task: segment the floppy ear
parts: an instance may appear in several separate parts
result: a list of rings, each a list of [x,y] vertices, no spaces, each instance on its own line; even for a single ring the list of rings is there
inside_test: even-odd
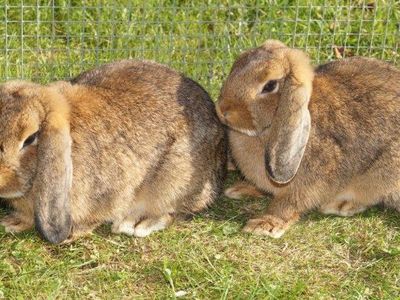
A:
[[[271,134],[266,145],[265,158],[266,169],[271,179],[275,182],[281,184],[288,183],[296,174],[305,150],[309,135],[311,123],[310,114],[307,107],[309,97],[303,87],[299,87],[294,91],[281,100],[270,131]]]
[[[266,143],[265,158],[266,169],[269,176],[273,181],[279,184],[284,184],[289,182],[296,174],[301,162],[308,141],[311,125],[311,119],[308,105],[311,94],[313,74],[311,67],[308,63],[308,59],[306,57],[304,66],[291,66],[291,73],[282,88],[277,110],[270,128]],[[296,57],[304,61],[304,57]],[[300,75],[297,78],[296,73]]]
[[[33,186],[33,191],[35,198],[35,205],[34,207],[36,228],[43,237],[50,242],[56,244],[61,242],[68,238],[71,230],[72,222],[70,211],[70,191],[72,179],[71,139],[70,134],[68,114],[68,110],[64,98],[58,103],[53,103],[51,108],[46,112],[46,116],[39,133],[37,172]],[[59,95],[54,96],[58,98],[63,97]],[[46,102],[43,106],[50,105]]]

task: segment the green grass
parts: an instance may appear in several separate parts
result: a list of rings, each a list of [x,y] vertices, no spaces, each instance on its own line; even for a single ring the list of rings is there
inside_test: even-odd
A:
[[[84,6],[80,0],[54,0],[54,8],[49,0],[1,0],[0,5],[0,52],[0,79],[27,78],[42,82],[74,76],[91,66],[121,58],[143,58],[156,60],[169,65],[189,75],[200,82],[216,97],[222,81],[238,53],[244,49],[258,45],[268,38],[277,38],[292,46],[307,50],[315,62],[323,62],[335,58],[334,46],[343,51],[343,56],[358,55],[367,55],[395,62],[399,62],[400,24],[400,2],[393,0],[365,1],[358,0],[346,1],[266,0],[231,1],[225,0],[189,1],[179,0],[147,1],[129,0],[102,1],[86,0]]]
[[[313,212],[286,233],[283,238],[278,240],[241,233],[240,229],[248,218],[261,213],[269,199],[247,199],[242,201],[221,198],[207,211],[191,220],[177,223],[167,230],[142,239],[112,234],[108,226],[103,226],[92,235],[69,245],[53,246],[42,241],[35,232],[13,235],[0,232],[0,294],[8,299],[59,298],[85,298],[120,299],[125,296],[129,298],[160,299],[174,298],[176,292],[183,291],[187,294],[182,299],[393,299],[400,298],[400,218],[396,212],[374,208],[360,215],[351,218],[327,217]],[[231,175],[228,186],[236,176]]]
[[[97,299],[144,298],[174,298],[176,292],[184,291],[188,299],[400,299],[400,218],[396,212],[375,208],[352,218],[326,217],[312,212],[278,240],[244,234],[240,230],[247,219],[262,212],[269,200],[246,199],[241,201],[221,198],[207,211],[188,222],[177,223],[167,230],[142,239],[110,234],[109,226],[103,226],[91,236],[69,245],[52,246],[39,239],[34,231],[13,236],[0,231],[0,298],[14,299],[53,298]],[[192,1],[175,0],[165,1],[93,1],[63,0],[56,0],[54,9],[47,0],[2,0],[0,4],[0,79],[24,78],[42,82],[71,77],[92,66],[121,58],[146,58],[168,64],[202,83],[215,99],[222,82],[236,56],[244,49],[258,45],[267,38],[278,38],[290,45],[307,50],[315,63],[335,59],[334,46],[338,46],[345,56],[364,55],[385,59],[398,64],[400,36],[400,5],[398,1],[366,1],[368,5],[362,7],[362,1],[272,1],[250,0],[245,2],[224,0]],[[230,185],[235,178],[232,174],[226,185]]]

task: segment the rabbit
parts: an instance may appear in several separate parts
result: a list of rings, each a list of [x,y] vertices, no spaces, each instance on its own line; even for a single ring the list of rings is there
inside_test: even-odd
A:
[[[122,60],[86,72],[71,80],[42,85],[23,81],[13,81],[0,85],[0,196],[10,202],[15,210],[0,222],[8,232],[19,232],[35,226],[42,237],[51,243],[66,243],[90,232],[102,223],[112,223],[111,232],[143,237],[154,231],[166,228],[178,217],[191,215],[207,207],[221,193],[226,172],[227,154],[227,143],[226,130],[217,117],[214,104],[205,90],[192,80],[163,65],[148,61]]]
[[[249,220],[242,230],[246,232],[278,238],[304,214],[313,209],[319,209],[322,213],[343,216],[351,216],[379,203],[400,210],[400,71],[388,63],[371,58],[353,57],[321,65],[314,69],[311,65],[308,56],[303,51],[289,48],[279,41],[268,40],[259,47],[248,50],[241,54],[234,63],[228,76],[222,87],[216,105],[217,113],[221,120],[229,129],[229,143],[233,158],[246,179],[256,188],[274,195],[264,215]],[[236,198],[244,195],[253,188],[240,183],[226,190],[225,194]]]

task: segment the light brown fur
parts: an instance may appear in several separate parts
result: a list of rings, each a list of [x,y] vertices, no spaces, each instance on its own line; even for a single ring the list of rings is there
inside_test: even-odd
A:
[[[3,150],[0,159],[0,187],[0,197],[11,198],[18,194],[18,199],[9,199],[16,211],[1,221],[7,230],[17,232],[33,226],[34,213],[38,229],[47,240],[57,243],[88,233],[101,224],[107,222],[113,223],[112,230],[138,236],[143,236],[168,226],[176,216],[192,214],[207,207],[220,193],[226,170],[226,155],[225,132],[216,115],[214,106],[207,93],[193,81],[164,66],[152,62],[127,60],[106,65],[82,74],[70,82],[58,82],[45,86],[22,82],[11,82],[0,86],[0,143]],[[22,142],[35,131],[39,131],[37,143],[21,149]]]
[[[227,188],[224,192],[225,196],[226,196],[233,199],[240,199],[244,197],[242,196],[251,197],[256,197],[260,198],[265,196],[265,194],[252,184],[246,181],[236,181],[231,187]]]
[[[385,62],[366,58],[350,58],[322,65],[312,71],[307,58],[301,51],[291,49],[276,41],[268,41],[261,47],[247,51],[238,58],[221,90],[217,110],[221,120],[230,127],[229,137],[232,154],[239,168],[248,180],[260,189],[273,193],[274,197],[265,215],[249,221],[243,230],[278,237],[303,214],[318,207],[322,212],[350,216],[380,202],[399,209],[400,199],[400,71]],[[276,92],[261,94],[263,88],[270,80],[277,80],[279,87]],[[310,127],[300,116],[311,116]],[[302,133],[298,129],[299,123],[304,125]],[[292,154],[292,160],[282,159]],[[294,137],[299,131],[302,139]]]

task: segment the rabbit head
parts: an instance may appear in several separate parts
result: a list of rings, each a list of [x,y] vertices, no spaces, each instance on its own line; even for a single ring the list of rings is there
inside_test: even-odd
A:
[[[23,197],[29,192],[34,198],[34,208],[36,225],[40,233],[48,240],[55,243],[63,240],[69,235],[71,228],[71,221],[69,203],[69,195],[72,173],[71,150],[71,140],[69,130],[69,108],[65,99],[55,86],[44,86],[22,81],[13,81],[0,86],[0,197],[5,198]]]
[[[279,184],[288,183],[295,175],[299,167],[309,136],[311,121],[308,105],[312,90],[313,69],[306,54],[298,50],[288,48],[279,41],[269,40],[258,48],[252,49],[241,54],[234,64],[230,73],[222,88],[217,104],[217,113],[222,122],[234,130],[244,134],[260,138],[265,146],[265,161],[267,173],[272,181]]]

